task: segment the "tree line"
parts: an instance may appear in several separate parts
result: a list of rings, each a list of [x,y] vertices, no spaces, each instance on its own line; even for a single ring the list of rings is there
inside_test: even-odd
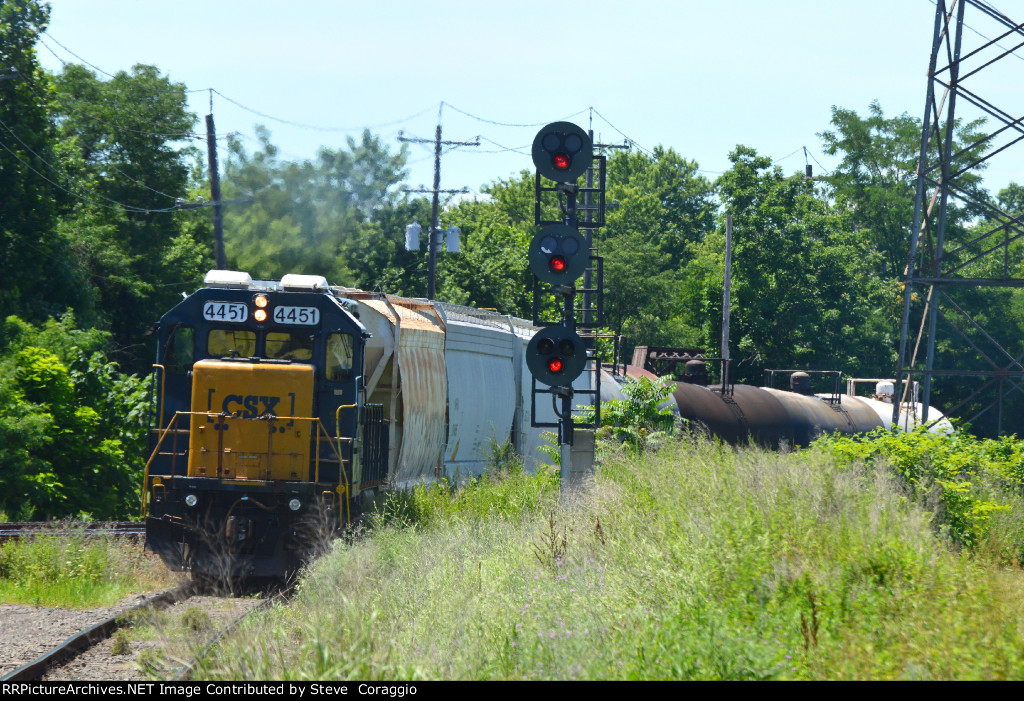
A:
[[[174,200],[211,200],[197,115],[188,110],[187,86],[144,64],[108,77],[76,63],[51,73],[40,66],[36,49],[50,10],[39,0],[9,0],[0,7],[0,65],[15,69],[0,85],[0,302],[6,320],[0,328],[0,513],[14,519],[88,512],[98,518],[124,516],[134,510],[143,453],[153,323],[214,266],[209,209],[177,210]],[[905,114],[891,117],[873,102],[864,114],[837,106],[819,136],[824,152],[840,160],[835,170],[811,181],[741,143],[729,155],[730,169],[713,179],[673,148],[617,151],[608,156],[608,201],[617,202],[596,238],[605,263],[606,330],[622,338],[620,361],[637,345],[701,347],[716,355],[720,342],[725,220],[731,215],[735,232],[731,340],[737,381],[760,383],[765,368],[839,369],[849,376],[891,376],[895,370],[904,278],[913,212],[921,122]],[[429,221],[429,201],[402,193],[407,153],[368,131],[301,161],[281,159],[269,130],[259,127],[257,144],[248,147],[235,136],[224,140],[223,199],[252,197],[252,203],[224,208],[225,244],[229,266],[267,280],[292,272],[324,275],[334,284],[411,296],[426,295],[426,255],[404,250],[405,224]],[[525,171],[490,181],[479,199],[447,203],[441,219],[462,229],[462,252],[438,256],[438,299],[530,317],[532,281],[526,253],[533,230],[533,172]],[[961,302],[1003,344],[1021,336],[1022,296],[1010,289]],[[986,222],[986,213],[951,207],[946,240],[965,241]],[[1024,188],[1013,183],[992,196],[978,176],[968,186],[1013,214],[1024,212]],[[957,402],[968,390],[952,382],[939,382],[933,402],[939,407]],[[956,124],[954,153],[976,140],[981,123]],[[938,348],[944,364],[964,363],[968,351],[951,342]],[[1011,246],[1006,263],[1020,276],[1021,247]],[[1008,425],[1020,425],[1021,411],[1012,410]],[[609,362],[614,351],[607,343],[600,350]],[[915,329],[924,300],[915,300]],[[983,419],[976,430],[993,430]]]

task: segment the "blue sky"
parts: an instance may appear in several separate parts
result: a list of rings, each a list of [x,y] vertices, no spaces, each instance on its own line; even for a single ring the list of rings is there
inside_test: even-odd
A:
[[[253,111],[320,129],[301,128],[256,115],[214,94],[213,108],[219,134],[233,131],[252,137],[255,123],[266,124],[285,157],[308,158],[322,145],[337,147],[367,124],[394,146],[399,128],[409,136],[432,138],[441,101],[444,138],[459,140],[483,139],[481,147],[456,149],[442,159],[442,188],[472,188],[532,167],[527,148],[537,127],[492,124],[537,124],[568,117],[587,129],[591,120],[601,142],[621,142],[625,135],[647,149],[662,143],[699,162],[710,178],[728,167],[727,154],[738,142],[754,147],[793,171],[804,168],[803,145],[811,152],[816,173],[837,163],[823,154],[817,133],[827,129],[833,104],[863,113],[876,98],[888,114],[922,115],[935,8],[930,0],[821,0],[677,2],[534,1],[491,3],[451,0],[368,2],[299,0],[293,2],[237,1],[52,0],[51,26],[39,56],[46,67],[57,70],[60,58],[77,63],[69,50],[108,73],[149,62],[191,89],[212,88]],[[414,186],[432,181],[432,153],[427,147],[411,146],[409,183]],[[1022,169],[1012,163],[989,170],[991,185],[1024,180]],[[190,105],[200,116],[209,112],[209,94],[193,92]],[[1001,89],[1023,92],[1020,78]]]

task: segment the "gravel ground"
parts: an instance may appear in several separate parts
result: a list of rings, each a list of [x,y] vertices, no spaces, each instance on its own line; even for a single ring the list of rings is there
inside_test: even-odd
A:
[[[263,599],[192,596],[163,611],[152,614],[152,618],[146,621],[145,632],[126,627],[130,650],[127,654],[113,655],[114,637],[103,641],[87,650],[63,666],[52,669],[43,679],[47,681],[149,680],[138,667],[139,655],[150,649],[149,656],[162,655],[164,675],[190,659],[189,648],[200,646],[220,629],[260,603]],[[16,604],[0,604],[0,676],[5,675],[45,653],[87,628],[156,596],[159,592],[131,596],[114,606],[81,610],[40,607]],[[197,631],[186,628],[181,622],[185,611],[190,608],[202,611],[208,616],[208,625]]]
[[[53,669],[44,677],[44,681],[89,681],[112,680],[145,681],[153,679],[140,671],[139,656],[145,655],[158,660],[159,668],[157,676],[172,679],[178,669],[192,660],[192,650],[199,649],[221,629],[260,603],[263,599],[192,596],[156,614],[139,629],[126,629],[130,648],[127,654],[113,654],[114,636],[87,650],[66,665]],[[196,631],[186,627],[181,623],[188,609],[197,609],[207,614],[209,626]]]
[[[40,607],[17,604],[0,604],[0,640],[4,641],[0,648],[0,676],[5,675],[61,644],[70,637],[116,614],[134,607],[155,596],[157,593],[134,595],[113,606],[80,610]]]

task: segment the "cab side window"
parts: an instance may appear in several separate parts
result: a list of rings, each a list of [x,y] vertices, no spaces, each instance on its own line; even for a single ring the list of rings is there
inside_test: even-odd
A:
[[[326,349],[326,379],[336,381],[349,379],[352,375],[354,352],[354,344],[352,336],[342,333],[332,333],[327,336]]]
[[[164,359],[164,365],[167,373],[173,375],[183,375],[188,373],[192,367],[195,355],[195,333],[193,327],[177,326],[172,331],[165,346]]]

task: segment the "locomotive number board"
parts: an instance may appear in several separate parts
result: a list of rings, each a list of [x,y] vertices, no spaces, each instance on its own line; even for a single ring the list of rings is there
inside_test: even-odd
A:
[[[319,308],[313,307],[279,306],[274,309],[272,317],[274,322],[279,324],[294,325],[319,325]]]
[[[240,303],[235,303],[215,301],[209,301],[204,304],[203,309],[203,319],[211,321],[241,323],[246,321],[248,317],[248,312],[247,305]]]

